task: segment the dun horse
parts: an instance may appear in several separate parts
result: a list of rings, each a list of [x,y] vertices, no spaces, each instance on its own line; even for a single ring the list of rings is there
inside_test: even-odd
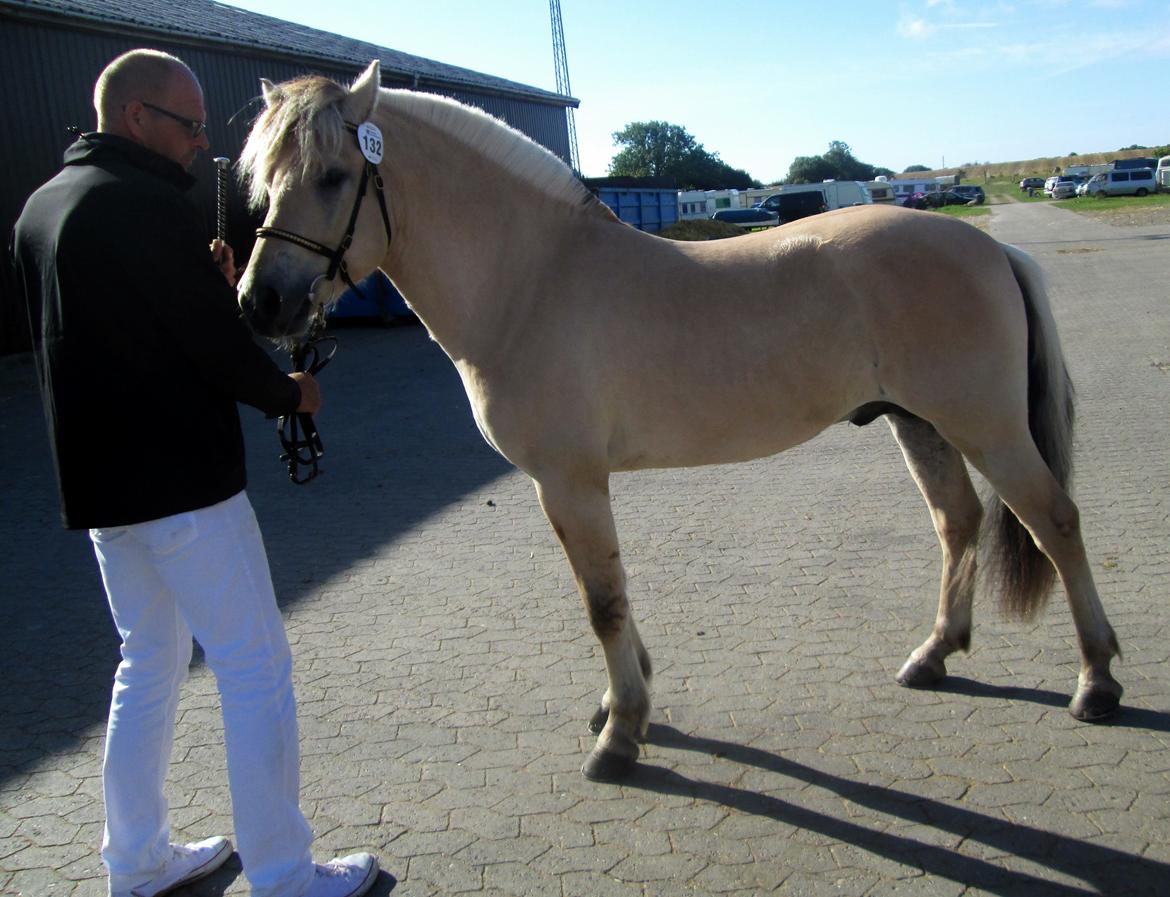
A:
[[[1098,597],[1080,534],[1077,509],[1065,491],[1070,465],[1072,391],[1038,267],[1028,257],[961,222],[897,208],[862,206],[820,215],[769,231],[711,243],[678,243],[650,236],[622,224],[550,152],[477,110],[427,94],[380,89],[376,62],[348,89],[316,76],[264,88],[265,104],[240,161],[257,207],[268,203],[267,221],[239,289],[242,308],[258,333],[280,339],[296,338],[331,294],[333,272],[385,270],[458,370],[485,440],[534,480],[541,505],[566,554],[605,659],[609,684],[592,725],[601,734],[582,771],[591,778],[616,779],[633,769],[649,721],[651,665],[632,616],[609,497],[611,471],[737,462],[779,453],[844,420],[860,424],[885,416],[932,514],[944,556],[939,607],[930,637],[912,652],[896,678],[903,686],[928,687],[945,677],[947,655],[969,646],[977,541],[984,515],[963,460],[982,472],[995,491],[983,531],[995,539],[1004,607],[1025,619],[1041,608],[1056,572],[1067,595],[1083,660],[1071,711],[1077,719],[1098,720],[1117,710],[1122,690],[1109,671],[1119,646]]]

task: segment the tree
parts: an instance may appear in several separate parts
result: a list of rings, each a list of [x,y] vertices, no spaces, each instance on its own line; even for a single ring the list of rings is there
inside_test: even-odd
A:
[[[680,189],[744,189],[757,184],[746,171],[733,168],[722,161],[717,154],[709,152],[682,127],[661,121],[633,122],[622,130],[613,134],[614,143],[622,147],[610,164],[608,173],[612,176],[651,177],[672,177]]]
[[[793,161],[786,179],[786,183],[818,183],[827,179],[865,181],[873,180],[878,175],[893,175],[892,170],[880,168],[861,162],[855,158],[848,144],[841,141],[831,141],[827,152],[821,156],[808,156],[798,157]]]
[[[905,168],[903,173],[910,173],[927,172],[933,170],[929,167],[924,165],[917,164],[915,165],[911,165]]]

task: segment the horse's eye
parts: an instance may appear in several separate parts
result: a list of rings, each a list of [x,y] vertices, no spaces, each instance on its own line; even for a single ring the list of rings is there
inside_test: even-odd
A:
[[[341,186],[346,177],[345,172],[340,169],[329,169],[324,173],[319,182],[319,187],[326,190],[334,190]]]

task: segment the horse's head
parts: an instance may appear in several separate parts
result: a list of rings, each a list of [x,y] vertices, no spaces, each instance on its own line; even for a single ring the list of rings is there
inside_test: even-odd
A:
[[[257,333],[277,339],[296,338],[305,332],[318,309],[343,289],[336,281],[346,275],[357,280],[374,270],[385,256],[390,229],[366,161],[380,158],[381,148],[362,150],[352,127],[370,120],[377,104],[380,74],[375,60],[349,89],[316,75],[276,85],[262,81],[265,109],[253,126],[239,162],[253,208],[269,207],[264,224],[239,288],[239,301],[245,316]]]

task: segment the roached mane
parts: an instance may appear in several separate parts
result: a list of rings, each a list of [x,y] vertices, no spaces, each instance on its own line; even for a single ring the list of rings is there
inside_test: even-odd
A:
[[[263,207],[272,173],[277,164],[287,162],[298,167],[306,178],[322,171],[326,160],[336,156],[347,134],[340,109],[349,92],[326,77],[310,76],[278,85],[269,97],[269,105],[254,124],[237,165],[247,187],[250,205],[255,209]],[[381,89],[377,105],[441,131],[457,142],[470,146],[512,174],[528,182],[548,196],[577,204],[600,204],[588,189],[558,157],[531,139],[483,111],[440,96],[413,91]]]

